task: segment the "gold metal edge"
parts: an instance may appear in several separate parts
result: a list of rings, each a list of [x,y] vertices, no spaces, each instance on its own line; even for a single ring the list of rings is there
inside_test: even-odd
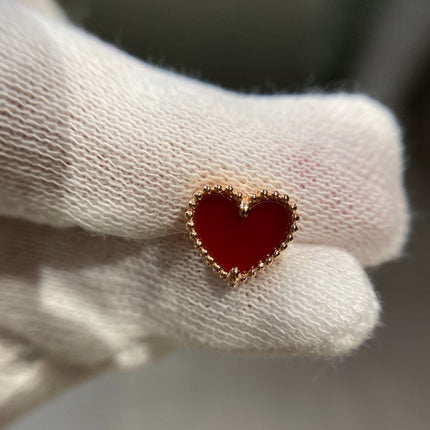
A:
[[[265,189],[260,190],[257,194],[249,194],[245,196],[239,192],[235,192],[232,186],[212,185],[205,185],[201,189],[196,191],[191,199],[188,203],[188,208],[185,214],[187,221],[186,225],[189,232],[189,236],[193,241],[196,248],[209,267],[222,279],[227,281],[229,286],[233,288],[237,286],[239,282],[244,282],[253,277],[280,256],[281,252],[287,249],[289,243],[293,241],[294,235],[298,230],[297,222],[301,219],[297,213],[297,205],[290,201],[288,194],[280,194],[277,190],[269,192]],[[270,200],[276,200],[287,206],[291,214],[291,224],[290,231],[284,242],[263,260],[259,261],[256,266],[251,268],[248,272],[244,273],[240,272],[237,267],[232,268],[229,272],[224,271],[204,247],[195,229],[194,218],[195,210],[199,202],[203,197],[213,193],[224,194],[235,199],[241,211],[243,201],[245,202],[249,212],[253,205],[261,201]]]

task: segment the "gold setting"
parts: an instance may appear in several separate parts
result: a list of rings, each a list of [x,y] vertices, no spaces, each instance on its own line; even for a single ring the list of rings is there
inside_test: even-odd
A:
[[[253,277],[280,256],[281,252],[288,247],[288,243],[293,240],[293,234],[298,231],[297,223],[300,218],[296,212],[297,208],[297,204],[291,203],[287,194],[282,194],[277,191],[270,192],[265,189],[260,190],[257,194],[248,194],[246,197],[239,192],[235,192],[232,186],[226,186],[218,185],[210,186],[206,185],[199,191],[195,192],[193,197],[188,203],[188,208],[185,215],[187,221],[186,225],[189,232],[189,236],[194,242],[194,246],[205,260],[209,267],[222,279],[226,280],[230,287],[236,287],[239,282],[246,282],[249,278]],[[224,271],[204,247],[195,229],[194,218],[194,213],[199,200],[204,196],[212,193],[221,194],[234,198],[239,205],[240,216],[245,217],[248,215],[251,207],[258,202],[269,200],[275,200],[280,202],[290,210],[292,223],[290,231],[285,240],[271,255],[267,255],[264,260],[260,260],[255,267],[253,267],[245,273],[240,272],[237,267],[232,268],[229,272]]]

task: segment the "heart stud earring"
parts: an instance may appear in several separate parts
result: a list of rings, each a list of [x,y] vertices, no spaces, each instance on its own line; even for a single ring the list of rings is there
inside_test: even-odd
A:
[[[273,191],[261,190],[256,194],[243,195],[229,186],[214,185],[216,186],[204,186],[201,191],[196,191],[188,204],[188,209],[185,214],[187,219],[187,227],[189,234],[200,254],[218,275],[228,282],[229,286],[234,287],[240,282],[245,282],[274,261],[293,239],[293,234],[298,230],[297,223],[300,217],[296,214],[297,206],[289,201],[288,195]]]

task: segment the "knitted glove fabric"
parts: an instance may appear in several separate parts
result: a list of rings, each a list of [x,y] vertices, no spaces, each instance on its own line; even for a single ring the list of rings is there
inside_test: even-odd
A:
[[[254,96],[234,93],[148,65],[74,27],[8,1],[0,0],[0,243],[0,423],[5,422],[64,387],[107,368],[138,365],[178,343],[248,353],[300,354],[337,357],[355,348],[369,336],[378,319],[379,305],[363,266],[376,265],[399,256],[407,234],[408,212],[402,181],[402,153],[399,129],[389,110],[363,95]],[[297,203],[301,221],[294,243],[269,270],[236,289],[229,289],[203,264],[185,233],[184,211],[195,188],[214,183],[228,184],[246,193],[263,188],[285,192]]]

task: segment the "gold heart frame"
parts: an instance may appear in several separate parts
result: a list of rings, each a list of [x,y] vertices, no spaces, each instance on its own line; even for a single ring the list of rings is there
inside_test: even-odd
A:
[[[194,245],[206,262],[220,278],[227,281],[230,287],[236,287],[239,282],[244,282],[253,277],[280,256],[281,252],[288,247],[288,243],[293,240],[293,234],[299,230],[297,224],[299,217],[296,212],[297,204],[291,203],[287,194],[282,194],[277,191],[268,192],[267,190],[263,189],[256,194],[243,195],[242,193],[234,191],[233,187],[228,185],[224,187],[221,185],[210,186],[206,185],[200,190],[195,192],[192,198],[188,203],[188,208],[185,214],[187,221],[186,226],[189,232],[190,238],[194,241]],[[195,229],[194,218],[194,213],[199,201],[205,196],[213,193],[221,194],[234,199],[239,205],[239,209],[241,217],[246,217],[250,211],[250,206],[260,201],[274,200],[278,201],[288,208],[291,214],[291,226],[290,231],[285,241],[263,260],[261,260],[253,267],[245,273],[240,272],[237,267],[232,268],[229,272],[224,271],[204,247]]]

